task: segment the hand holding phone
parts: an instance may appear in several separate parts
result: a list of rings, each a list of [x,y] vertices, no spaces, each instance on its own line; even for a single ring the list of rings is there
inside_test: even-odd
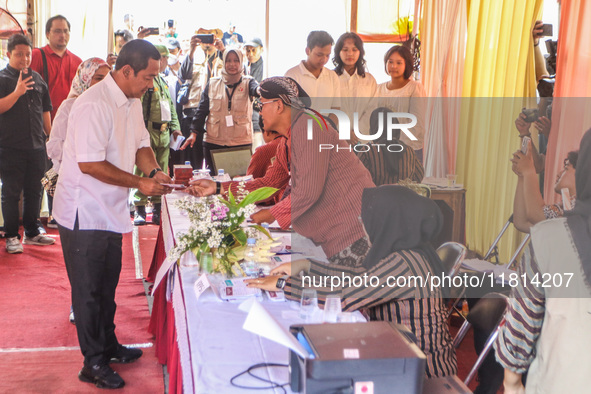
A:
[[[553,36],[553,25],[551,24],[543,24],[542,27],[542,36]]]
[[[14,92],[20,96],[24,95],[27,91],[32,90],[35,83],[32,79],[32,74],[30,69],[25,68],[20,71],[20,79],[17,83],[16,88],[15,86]]]
[[[199,39],[201,43],[208,44],[213,44],[214,42],[214,35],[212,34],[197,34],[192,37]]]
[[[32,76],[32,74],[30,68],[23,68],[21,72],[22,78],[21,76],[22,80],[24,80]]]

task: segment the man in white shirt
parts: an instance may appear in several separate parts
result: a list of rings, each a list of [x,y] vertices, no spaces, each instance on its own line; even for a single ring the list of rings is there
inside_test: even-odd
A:
[[[114,331],[115,293],[121,269],[122,233],[132,231],[127,202],[129,188],[137,188],[147,195],[162,195],[172,190],[162,184],[171,183],[171,178],[159,168],[150,145],[149,135],[144,125],[140,98],[153,84],[154,78],[158,75],[160,54],[152,44],[143,40],[132,40],[123,47],[116,61],[116,68],[101,82],[89,89],[78,98],[71,109],[61,168],[54,201],[54,217],[58,223],[66,267],[72,290],[72,301],[79,343],[84,359],[84,366],[78,375],[81,381],[93,383],[100,388],[121,388],[126,382],[109,366],[110,362],[126,363],[134,361],[142,355],[141,350],[120,346]],[[150,177],[140,177],[132,174],[134,164]]]
[[[334,42],[331,36],[326,31],[312,31],[308,36],[306,49],[307,59],[302,61],[296,66],[288,70],[284,76],[293,78],[305,91],[312,99],[312,108],[319,111],[325,109],[340,109],[341,105],[341,100],[340,83],[337,75],[334,71],[324,67],[329,60]]]

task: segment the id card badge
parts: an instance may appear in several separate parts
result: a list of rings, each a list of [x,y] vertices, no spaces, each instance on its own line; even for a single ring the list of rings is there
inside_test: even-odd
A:
[[[226,125],[228,127],[232,127],[234,125],[232,115],[227,115],[226,117],[225,115]]]
[[[172,120],[171,115],[171,111],[170,104],[168,100],[160,100],[161,117],[161,121],[164,122],[169,122]]]

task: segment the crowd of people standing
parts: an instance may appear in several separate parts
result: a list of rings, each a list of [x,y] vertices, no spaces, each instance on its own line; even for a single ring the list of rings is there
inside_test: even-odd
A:
[[[281,283],[276,276],[250,280],[250,286],[284,290],[288,298],[298,298],[303,287],[295,271],[316,274],[369,272],[400,275],[419,272],[423,276],[440,274],[444,267],[430,243],[441,230],[442,214],[433,202],[395,184],[402,180],[422,181],[425,126],[424,88],[416,79],[412,51],[406,45],[395,45],[384,54],[384,70],[391,79],[379,85],[366,67],[364,43],[356,33],[345,33],[335,41],[326,31],[311,31],[306,42],[306,58],[285,72],[285,76],[264,79],[263,43],[258,37],[246,42],[233,30],[225,35],[218,29],[202,29],[191,38],[185,55],[173,26],[156,46],[127,30],[116,31],[116,51],[103,59],[96,57],[83,61],[67,49],[71,23],[59,14],[46,22],[47,47],[34,48],[28,37],[17,33],[8,40],[9,65],[0,72],[0,170],[6,251],[12,254],[24,252],[23,245],[49,246],[55,242],[38,222],[44,177],[51,216],[47,225],[58,227],[67,274],[72,288],[72,308],[84,363],[78,378],[102,388],[121,388],[126,383],[108,364],[133,362],[142,356],[142,350],[121,346],[114,331],[115,293],[120,272],[122,234],[147,222],[147,204],[152,206],[152,224],[160,223],[160,196],[171,191],[171,166],[189,161],[193,168],[213,167],[212,151],[236,147],[257,149],[249,168],[257,175],[245,187],[249,191],[264,186],[277,187],[276,204],[251,216],[256,224],[277,221],[282,228],[291,228],[321,246],[329,260],[328,267],[311,260],[299,268],[281,266],[272,273],[289,275]],[[427,377],[455,375],[457,367],[440,290],[431,295],[415,289],[384,290],[377,295],[343,289],[345,310],[366,309],[371,318],[411,325],[422,350],[428,355]],[[587,194],[577,193],[577,204],[563,239],[576,230],[577,235],[566,250],[587,274],[588,220]],[[520,177],[515,205],[523,208],[523,190],[531,190],[532,156],[514,154],[514,171]],[[498,342],[499,359],[508,370],[521,374],[533,359],[521,360],[509,344],[513,334],[504,329],[505,342]],[[238,183],[201,180],[188,189],[189,194],[201,196],[237,191]],[[389,119],[388,112],[412,114],[417,119],[411,133],[381,133]],[[560,188],[585,190],[586,172],[576,173],[576,189],[573,185],[577,156],[569,154]],[[526,229],[563,208],[542,207],[531,214],[517,215],[517,224]],[[362,130],[352,125],[347,141],[342,139],[338,111],[356,115]],[[516,320],[526,307],[543,316],[545,294],[535,294],[540,303],[535,306],[514,303],[511,310]],[[394,144],[402,150],[363,151],[352,148],[375,139],[380,145]],[[534,248],[541,251],[549,224],[534,231]],[[548,268],[550,260],[539,258],[540,266],[530,262],[527,274]],[[23,242],[19,233],[18,202],[23,191]],[[336,154],[314,150],[318,146],[336,146]],[[588,162],[589,134],[584,141],[583,163]],[[577,285],[583,294],[588,281],[581,279]],[[179,148],[171,150],[171,144],[184,136]],[[400,221],[410,225],[404,232],[398,227]],[[542,324],[536,315],[537,332],[538,337]],[[332,56],[334,71],[326,67]],[[129,218],[131,200],[133,204],[133,221]],[[319,112],[332,111],[330,116],[322,117]],[[529,339],[529,352],[537,338]],[[575,307],[587,308],[585,301]]]

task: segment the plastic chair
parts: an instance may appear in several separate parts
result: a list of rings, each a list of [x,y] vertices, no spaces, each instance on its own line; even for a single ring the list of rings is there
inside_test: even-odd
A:
[[[467,252],[467,248],[462,244],[455,242],[446,242],[437,249],[437,253],[443,264],[444,271],[447,276],[451,278],[457,275],[460,269]],[[456,306],[456,304],[463,296],[465,289],[462,289],[459,295],[455,297],[451,307],[448,312],[448,318],[454,310],[461,316],[463,316]]]
[[[488,354],[492,346],[498,335],[499,331],[505,322],[505,315],[508,303],[508,297],[499,293],[489,293],[480,299],[467,315],[466,320],[455,337],[453,343],[454,348],[458,348],[468,331],[471,327],[482,330],[492,331],[486,342],[484,347],[468,375],[464,381],[464,385],[469,385]]]

